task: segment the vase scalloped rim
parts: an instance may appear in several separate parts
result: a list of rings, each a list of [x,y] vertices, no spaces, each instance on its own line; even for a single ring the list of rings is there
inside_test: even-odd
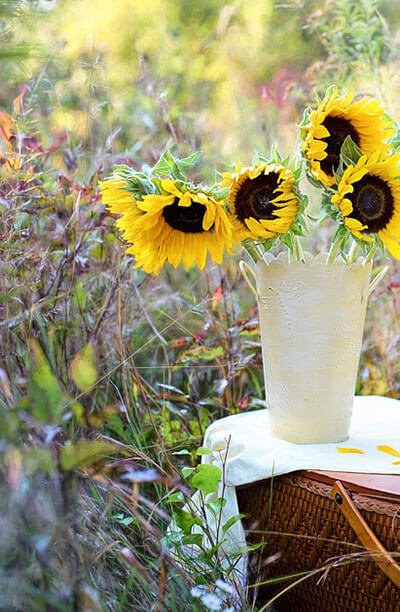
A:
[[[289,261],[287,252],[283,251],[276,255],[269,253],[265,253],[262,259],[256,262],[255,266],[260,266],[264,265],[271,266],[281,265],[286,267],[287,266],[321,265],[331,268],[344,267],[348,268],[372,265],[372,262],[366,263],[363,257],[359,256],[355,261],[349,264],[347,263],[339,256],[328,266],[327,261],[328,253],[322,252],[315,254],[307,252],[304,253],[304,261],[301,261],[292,259]]]

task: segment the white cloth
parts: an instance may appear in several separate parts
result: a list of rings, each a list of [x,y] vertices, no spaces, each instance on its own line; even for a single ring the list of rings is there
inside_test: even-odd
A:
[[[238,515],[239,511],[235,487],[302,469],[348,472],[400,474],[400,401],[378,396],[362,396],[354,398],[353,413],[349,438],[343,442],[330,444],[295,444],[272,436],[269,410],[262,410],[238,414],[218,420],[207,429],[203,445],[214,452],[210,455],[203,455],[202,462],[214,464],[223,469],[224,481],[219,484],[219,496],[226,498],[218,522],[222,526],[233,516]],[[246,545],[245,532],[241,521],[237,521],[226,531],[220,553],[226,556],[238,554],[238,561],[231,580],[234,585],[244,587],[246,582],[247,556],[240,553]],[[210,531],[215,534],[215,516],[206,511]],[[200,497],[198,492],[192,497],[191,510],[200,506]],[[172,525],[170,531],[176,531],[176,526]],[[344,448],[353,452],[343,452]]]
[[[207,429],[204,441],[204,446],[214,451],[212,456],[205,456],[203,460],[218,465],[225,461],[225,481],[228,486],[237,486],[303,469],[391,474],[400,474],[400,401],[380,396],[358,396],[354,398],[353,413],[349,438],[343,442],[330,444],[295,444],[272,436],[269,411],[263,410],[238,414],[218,420]],[[399,453],[398,457],[377,449],[382,446],[391,447]],[[347,453],[342,449],[354,450]]]

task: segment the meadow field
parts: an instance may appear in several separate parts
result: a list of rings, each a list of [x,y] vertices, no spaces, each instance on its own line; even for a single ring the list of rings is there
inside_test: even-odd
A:
[[[125,164],[135,169],[154,165],[167,148],[180,157],[203,152],[192,177],[212,184],[238,163],[249,165],[255,150],[267,155],[274,143],[285,157],[297,155],[297,129],[304,109],[330,86],[377,98],[398,124],[400,120],[400,20],[396,1],[383,0],[252,0],[29,0],[0,0],[0,554],[0,609],[25,611],[234,610],[217,546],[192,567],[190,580],[183,567],[167,554],[162,540],[172,516],[183,522],[189,520],[180,507],[191,496],[205,428],[218,418],[264,406],[264,384],[256,302],[239,272],[240,251],[225,257],[221,266],[211,263],[203,270],[164,267],[157,277],[134,268],[112,216],[101,199],[98,182],[110,175],[114,164]],[[389,272],[370,298],[356,392],[400,398],[399,338],[400,334],[400,267],[388,259]],[[309,241],[309,248],[327,249],[329,224]],[[241,609],[254,609],[251,596]],[[309,188],[311,207],[318,196]]]

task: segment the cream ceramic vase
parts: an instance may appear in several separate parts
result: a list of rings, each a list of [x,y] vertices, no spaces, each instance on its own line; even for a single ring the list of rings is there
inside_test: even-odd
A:
[[[269,263],[259,262],[255,265],[256,291],[258,302],[267,405],[271,412],[272,432],[274,436],[296,443],[335,443],[348,438],[368,297],[380,278],[370,283],[372,264],[363,265],[361,261],[348,266],[338,259],[330,266],[326,266],[326,254],[321,254],[315,257],[306,254],[306,263],[294,261],[288,263],[286,253],[270,259]]]

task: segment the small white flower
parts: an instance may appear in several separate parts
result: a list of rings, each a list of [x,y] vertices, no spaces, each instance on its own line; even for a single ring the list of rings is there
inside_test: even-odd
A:
[[[193,587],[192,588],[190,592],[191,592],[192,597],[197,598],[199,598],[203,596],[205,592],[205,587],[202,585]]]
[[[205,607],[209,610],[213,611],[217,611],[221,610],[222,601],[214,594],[212,593],[207,593],[201,597],[201,600]]]
[[[217,579],[215,583],[216,587],[221,590],[225,592],[233,595],[237,593],[234,587],[230,584],[220,579]]]

